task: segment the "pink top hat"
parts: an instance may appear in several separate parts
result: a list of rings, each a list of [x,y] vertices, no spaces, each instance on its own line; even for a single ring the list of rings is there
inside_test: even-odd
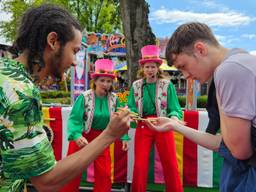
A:
[[[115,78],[114,71],[114,65],[112,61],[113,60],[105,59],[98,59],[97,61],[96,59],[95,66],[95,73],[91,74],[91,78],[100,77],[100,76],[109,77],[114,79]]]
[[[139,60],[139,63],[142,65],[147,62],[155,62],[161,65],[163,61],[162,62],[162,58],[161,60],[159,56],[160,54],[160,48],[158,46],[154,45],[147,45],[142,48],[141,47],[141,51],[142,59]]]

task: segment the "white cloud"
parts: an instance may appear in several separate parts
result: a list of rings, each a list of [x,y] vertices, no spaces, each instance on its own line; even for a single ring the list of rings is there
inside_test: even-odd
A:
[[[209,9],[214,9],[219,11],[222,12],[230,11],[230,9],[223,4],[216,3],[215,1],[208,0],[204,0],[200,2],[200,6],[201,5]],[[198,0],[196,3],[198,4]]]
[[[154,20],[159,23],[177,23],[179,24],[187,22],[196,21],[206,23],[211,26],[217,26],[226,27],[235,26],[246,25],[250,23],[255,20],[255,18],[251,18],[248,16],[232,11],[227,12],[205,13],[199,13],[191,11],[169,10],[166,9],[162,7],[162,8],[158,10],[153,12],[152,15],[151,20]]]
[[[256,50],[252,50],[254,51],[250,51],[251,54],[256,55]]]
[[[222,35],[215,35],[215,37],[216,37],[218,41],[222,41],[226,39],[226,37]]]
[[[205,1],[201,1],[201,5],[202,5],[209,8],[215,8],[213,9],[218,8],[220,7],[220,5],[213,1],[203,0]]]
[[[242,34],[241,37],[246,38],[252,40],[256,40],[256,34]]]
[[[226,36],[222,35],[217,35],[219,34],[215,35],[215,36],[220,43],[222,45],[228,47],[233,47],[233,44],[239,40],[239,39],[233,36],[229,35]]]

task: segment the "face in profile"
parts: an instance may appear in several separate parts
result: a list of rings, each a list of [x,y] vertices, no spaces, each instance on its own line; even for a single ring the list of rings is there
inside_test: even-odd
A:
[[[154,62],[146,62],[143,66],[143,70],[144,74],[147,79],[150,78],[155,78],[157,75],[157,73],[159,69],[158,64]]]
[[[98,93],[100,95],[106,95],[110,90],[113,84],[113,79],[110,77],[105,77],[104,76],[96,78],[94,82],[95,82],[95,88],[96,86],[95,90],[97,94]]]
[[[76,54],[80,49],[81,47],[82,35],[80,31],[76,29],[74,29],[74,38],[70,41],[67,42],[64,46],[60,46],[57,52],[52,55],[50,59],[50,67],[49,65],[50,71],[50,75],[56,78],[61,79],[62,79],[64,72],[68,70],[71,66],[75,66],[76,64]]]
[[[174,66],[178,69],[178,70],[182,72],[183,76],[187,79],[194,79],[198,80],[201,84],[207,81],[211,75],[211,68],[207,67],[209,66],[205,59],[202,59],[202,57],[195,54],[191,54],[181,53],[175,56]]]

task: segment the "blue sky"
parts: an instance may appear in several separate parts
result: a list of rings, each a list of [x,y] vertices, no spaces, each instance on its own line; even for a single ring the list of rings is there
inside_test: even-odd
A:
[[[256,53],[256,0],[183,0],[146,0],[150,6],[149,20],[153,31],[157,37],[169,37],[180,24],[193,21],[203,22],[209,25],[212,29],[215,35],[222,45],[228,48],[242,48],[254,53]]]

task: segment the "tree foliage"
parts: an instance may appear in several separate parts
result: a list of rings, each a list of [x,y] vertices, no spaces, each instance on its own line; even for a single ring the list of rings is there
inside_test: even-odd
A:
[[[122,28],[120,16],[119,5],[119,0],[7,0],[2,2],[2,6],[1,11],[5,11],[6,13],[11,15],[10,21],[4,21],[0,23],[0,28],[1,32],[9,42],[14,40],[18,23],[22,15],[28,8],[38,6],[44,3],[56,4],[63,7],[68,10],[79,20],[82,27],[88,31],[93,32],[108,33],[121,32]]]
[[[113,33],[121,30],[121,21],[119,13],[119,1],[117,0],[78,0],[74,1],[69,1],[70,6],[72,13],[74,13],[83,26],[86,27],[87,31],[91,31],[103,33]]]

